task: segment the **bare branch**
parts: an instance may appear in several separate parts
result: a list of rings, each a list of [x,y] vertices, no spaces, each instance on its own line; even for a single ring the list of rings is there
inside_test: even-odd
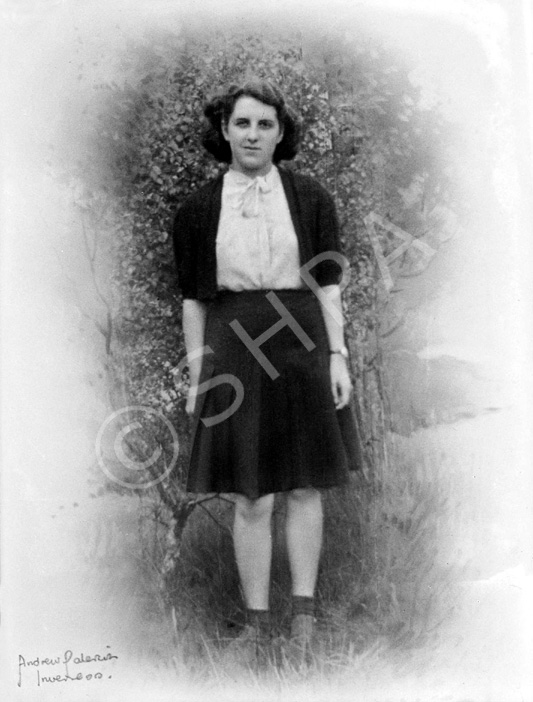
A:
[[[397,320],[398,321],[385,331],[380,333],[381,338],[385,338],[389,336],[403,324],[405,323],[405,315],[403,315]]]

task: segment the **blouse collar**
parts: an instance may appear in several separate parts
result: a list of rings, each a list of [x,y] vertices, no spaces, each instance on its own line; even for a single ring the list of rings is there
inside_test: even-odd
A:
[[[259,216],[260,208],[260,202],[262,195],[271,191],[280,181],[280,176],[277,167],[273,165],[269,172],[265,175],[252,178],[238,171],[231,169],[224,175],[224,194],[228,199],[232,207],[241,211],[242,216],[246,218],[250,218]]]

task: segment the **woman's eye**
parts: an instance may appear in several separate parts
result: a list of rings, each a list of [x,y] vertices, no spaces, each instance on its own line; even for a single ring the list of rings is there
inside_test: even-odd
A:
[[[259,128],[263,130],[267,130],[271,129],[275,126],[273,122],[268,120],[266,121],[262,120],[257,123]],[[234,125],[239,128],[247,128],[250,126],[250,122],[245,119],[238,119],[234,121]]]

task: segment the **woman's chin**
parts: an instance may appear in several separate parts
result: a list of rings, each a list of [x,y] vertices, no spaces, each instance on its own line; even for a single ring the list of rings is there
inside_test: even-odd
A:
[[[259,170],[268,170],[272,164],[271,160],[265,159],[264,155],[256,152],[247,152],[239,155],[239,158],[234,160],[234,165],[244,170],[244,169],[256,171]]]

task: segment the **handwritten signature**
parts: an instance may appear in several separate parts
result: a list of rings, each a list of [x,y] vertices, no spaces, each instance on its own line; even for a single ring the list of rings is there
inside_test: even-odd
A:
[[[104,653],[97,653],[90,655],[81,652],[76,656],[72,650],[66,649],[61,655],[53,657],[43,657],[27,658],[19,653],[18,658],[18,686],[22,687],[23,675],[24,671],[34,673],[33,680],[39,686],[49,683],[62,683],[72,681],[81,681],[100,680],[104,678],[104,666],[100,665],[119,658],[109,650]],[[77,665],[84,665],[83,670],[75,669]],[[99,670],[94,669],[94,664],[99,664]],[[109,673],[106,678],[112,678]],[[90,665],[91,672],[87,672]],[[109,644],[105,649],[110,649]],[[59,667],[54,669],[55,665]]]

